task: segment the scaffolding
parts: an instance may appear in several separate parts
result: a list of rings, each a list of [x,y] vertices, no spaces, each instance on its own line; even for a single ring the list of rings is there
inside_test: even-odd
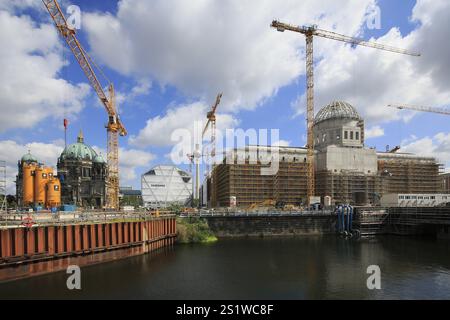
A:
[[[295,204],[306,203],[307,193],[307,163],[303,162],[289,161],[281,161],[279,164],[279,169],[275,177],[274,184],[274,196],[275,200],[280,201],[286,204]]]
[[[270,165],[262,165],[261,163],[251,164],[247,162],[244,164],[221,164],[215,167],[213,173],[213,182],[211,195],[215,195],[211,199],[212,207],[225,207],[230,206],[231,197],[237,196],[237,206],[248,206],[254,203],[259,203],[274,197],[273,192],[274,176],[266,175],[261,175],[261,169],[270,167]]]
[[[298,204],[306,200],[307,190],[307,163],[296,161],[280,161],[277,173],[273,175],[262,175],[261,173],[263,168],[270,168],[270,164],[253,163],[237,164],[227,164],[223,163],[215,167],[212,174],[214,183],[211,186],[211,203],[213,207],[225,207],[230,206],[231,197],[236,197],[237,205],[241,207],[248,206],[268,200],[280,201],[286,204]]]
[[[362,172],[358,170],[341,170],[337,172],[329,170],[316,171],[315,178],[315,194],[323,198],[329,196],[336,203],[358,205],[379,205],[382,194],[397,193],[442,193],[443,186],[441,173],[444,167],[433,158],[401,154],[390,154],[378,153],[378,172]],[[213,181],[210,194],[212,207],[229,207],[231,198],[236,197],[237,205],[242,207],[269,200],[273,200],[296,205],[306,200],[307,188],[307,164],[301,150],[294,150],[288,156],[284,154],[280,158],[278,172],[270,177],[261,175],[262,168],[271,166],[254,163],[231,164],[224,162],[216,167],[213,173]]]
[[[6,162],[1,160],[0,161],[0,212],[6,211],[7,209],[7,194],[6,169]]]
[[[382,187],[382,182],[380,176],[376,175],[368,175],[360,172],[348,171],[343,171],[336,173],[329,171],[323,171],[316,173],[316,194],[322,197],[329,196],[337,203],[354,204],[362,205],[371,204],[376,204],[378,200]]]
[[[378,170],[383,176],[384,181],[382,193],[442,193],[443,191],[442,181],[440,175],[443,171],[443,165],[432,160],[412,159],[403,159],[382,159],[378,160]]]

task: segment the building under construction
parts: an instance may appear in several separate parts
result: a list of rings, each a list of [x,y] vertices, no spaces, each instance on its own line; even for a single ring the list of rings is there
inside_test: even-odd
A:
[[[317,114],[314,121],[315,165],[315,194],[323,199],[327,196],[331,197],[332,203],[369,204],[378,204],[382,195],[389,193],[442,193],[442,181],[440,175],[442,167],[435,158],[418,156],[394,151],[378,152],[374,149],[365,147],[364,142],[364,121],[353,106],[345,102],[335,101],[321,109]],[[307,150],[303,148],[282,147],[274,148],[263,146],[249,146],[242,149],[237,149],[227,154],[223,162],[215,167],[212,174],[212,182],[209,202],[213,207],[230,206],[230,201],[235,199],[238,206],[242,207],[268,200],[280,201],[289,204],[297,204],[306,203],[307,189]],[[266,172],[270,167],[274,172]]]

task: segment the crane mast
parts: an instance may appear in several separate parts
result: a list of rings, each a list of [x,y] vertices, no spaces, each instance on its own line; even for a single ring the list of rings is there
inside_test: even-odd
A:
[[[107,155],[108,171],[107,184],[106,207],[110,209],[119,209],[119,156],[118,135],[124,136],[127,135],[127,131],[118,116],[115,101],[115,95],[113,83],[109,83],[108,91],[109,98],[105,93],[94,71],[88,55],[78,40],[74,29],[70,28],[57,0],[42,0],[54,22],[57,29],[68,45],[86,76],[89,82],[107,111],[108,117],[108,122],[106,126],[108,142],[107,145]]]
[[[420,56],[420,53],[411,52],[406,50],[384,45],[378,43],[366,41],[362,39],[350,37],[326,30],[318,29],[316,25],[310,26],[296,26],[273,20],[270,26],[280,32],[283,32],[287,30],[305,35],[306,41],[306,67],[307,97],[307,110],[306,114],[307,128],[307,177],[308,181],[307,190],[307,203],[310,204],[311,197],[314,196],[315,190],[314,146],[314,137],[313,133],[314,119],[314,70],[313,37],[317,36],[343,42],[349,43],[353,45],[359,45],[392,52],[414,56]]]
[[[211,138],[210,142],[211,150],[208,155],[208,159],[206,164],[207,168],[206,172],[207,176],[211,178],[211,187],[213,184],[213,178],[211,173],[214,168],[215,163],[216,149],[216,110],[220,103],[223,94],[219,93],[216,98],[215,102],[212,107],[210,111],[208,111],[207,116],[207,122],[203,130],[202,135],[202,141],[210,125],[211,127]],[[215,198],[214,188],[212,188],[211,199]],[[209,160],[212,162],[211,167],[210,168]]]
[[[211,160],[214,165],[214,159],[216,151],[216,146],[215,142],[216,138],[216,112],[217,108],[220,103],[223,94],[219,93],[216,98],[216,100],[210,111],[208,111],[207,116],[207,122],[202,132],[202,139],[203,139],[210,125],[211,127],[211,138],[210,142],[211,146],[211,152],[208,154],[211,156]],[[207,170],[208,175],[209,174],[209,170]],[[209,164],[207,164],[208,166],[209,168]]]

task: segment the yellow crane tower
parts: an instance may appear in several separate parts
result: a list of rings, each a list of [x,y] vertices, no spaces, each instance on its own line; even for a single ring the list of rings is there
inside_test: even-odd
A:
[[[366,41],[362,39],[342,35],[334,32],[318,29],[316,25],[310,26],[297,26],[284,23],[274,20],[270,26],[283,33],[286,30],[299,33],[305,35],[306,39],[306,71],[307,93],[307,111],[306,115],[307,127],[307,177],[308,181],[307,192],[307,202],[309,203],[312,196],[314,196],[315,183],[314,170],[314,138],[313,134],[314,114],[314,80],[313,57],[313,37],[316,36],[344,42],[354,45],[359,45],[387,51],[414,56],[420,56],[420,54],[397,48],[380,44],[379,43]]]
[[[388,107],[395,108],[402,110],[403,109],[407,109],[415,111],[427,112],[440,114],[449,115],[450,115],[450,110],[440,108],[432,107],[419,106],[403,105],[388,105]]]
[[[214,166],[214,158],[216,154],[216,142],[215,144],[216,136],[216,112],[217,108],[220,103],[223,94],[219,93],[216,98],[216,100],[210,111],[207,112],[207,122],[202,132],[202,139],[204,139],[204,137],[210,125],[211,127],[211,141],[210,139],[211,150],[208,154],[211,158],[211,160]],[[207,163],[207,174],[209,174],[209,163]]]
[[[219,93],[216,98],[216,100],[210,111],[208,111],[207,116],[207,122],[203,130],[202,135],[202,141],[209,127],[211,127],[211,136],[210,145],[211,149],[207,157],[206,168],[206,175],[211,178],[211,185],[212,187],[213,179],[211,173],[214,168],[215,163],[216,149],[216,110],[220,103],[223,94]],[[210,166],[209,161],[213,164]],[[211,195],[211,199],[215,196]],[[211,189],[214,190],[214,188]]]
[[[107,184],[106,207],[110,209],[119,209],[119,163],[118,154],[119,150],[118,141],[118,135],[127,136],[127,131],[119,118],[116,107],[114,88],[113,84],[109,81],[109,98],[105,93],[93,69],[90,58],[77,39],[75,30],[69,26],[57,0],[42,0],[54,22],[56,27],[60,34],[65,40],[75,57],[106,110],[108,115],[108,122],[106,126],[107,132],[107,155],[108,171]]]

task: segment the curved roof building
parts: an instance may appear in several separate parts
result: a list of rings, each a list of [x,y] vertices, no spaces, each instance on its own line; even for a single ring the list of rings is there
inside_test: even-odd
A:
[[[142,197],[145,206],[153,208],[163,208],[173,204],[187,205],[190,203],[192,196],[192,179],[191,175],[184,171],[173,165],[159,165],[154,167],[146,173],[142,175],[141,179]]]
[[[77,138],[77,142],[69,145],[65,148],[58,159],[58,174],[61,179],[62,202],[65,204],[73,204],[82,207],[92,208],[90,207],[101,208],[105,205],[106,191],[107,164],[102,155],[97,153],[93,148],[85,143],[81,130]]]
[[[73,144],[68,145],[63,151],[60,157],[60,160],[65,160],[86,161],[90,161],[98,163],[106,163],[101,154],[99,155],[93,148],[89,146],[84,143],[84,138],[81,130],[77,138],[77,142]]]

